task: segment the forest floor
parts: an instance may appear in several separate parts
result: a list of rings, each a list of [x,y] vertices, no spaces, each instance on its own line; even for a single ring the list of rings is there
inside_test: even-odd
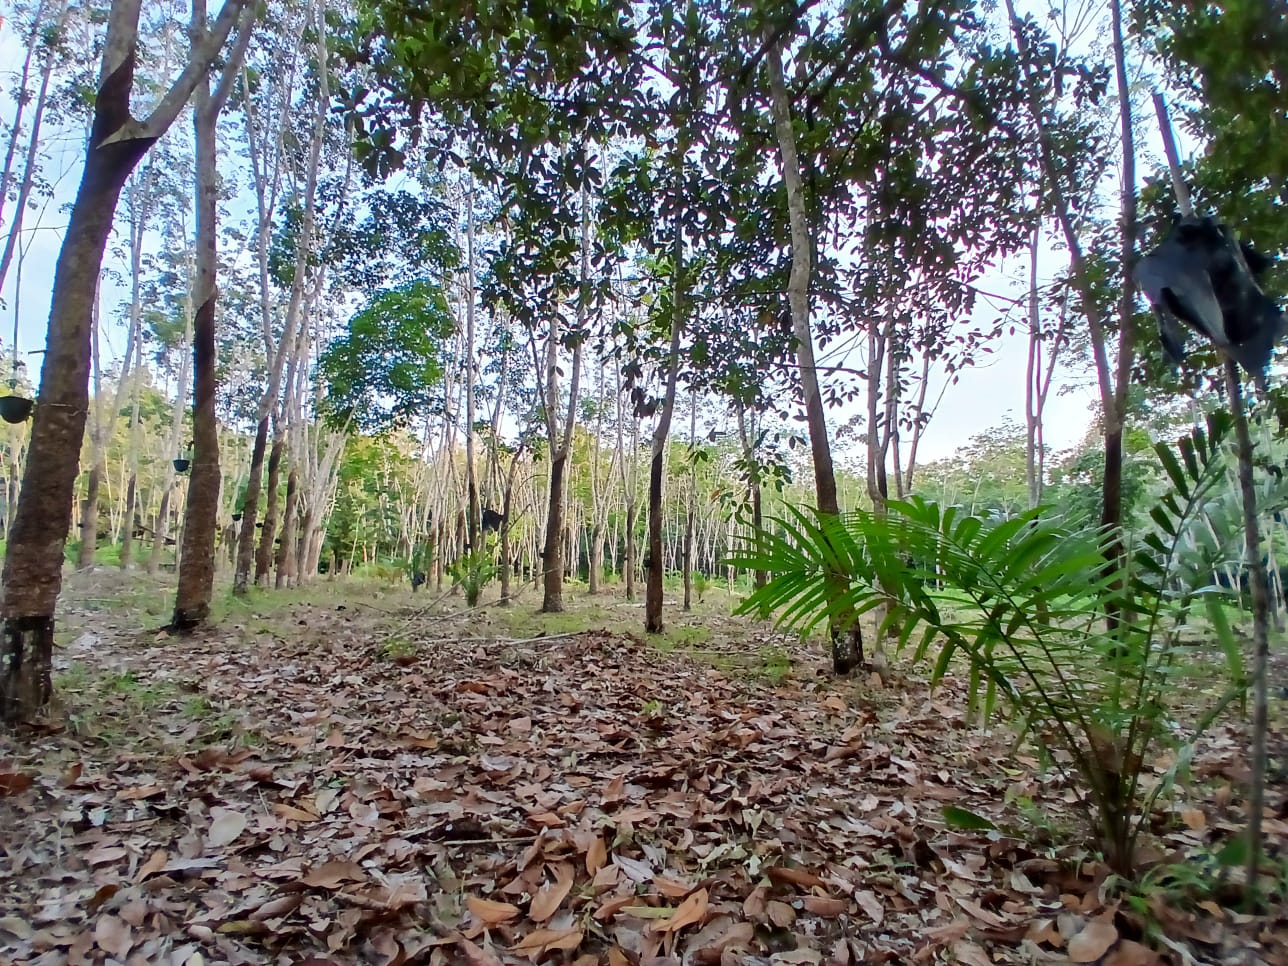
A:
[[[712,590],[691,615],[668,610],[666,634],[644,641],[641,605],[569,587],[566,614],[535,615],[539,597],[530,588],[511,606],[466,611],[457,597],[334,582],[237,601],[221,586],[218,623],[201,635],[176,639],[161,631],[173,589],[163,581],[102,570],[69,576],[60,618],[56,714],[47,729],[0,737],[0,963],[386,963],[742,964],[1245,963],[1288,964],[1288,912],[1246,917],[1212,900],[1155,885],[1125,889],[1088,854],[1076,789],[1014,742],[1010,730],[967,727],[963,687],[952,682],[928,692],[922,670],[896,667],[882,679],[832,680],[821,652],[730,615],[729,595]],[[1210,886],[1213,872],[1197,863],[1244,827],[1245,725],[1237,720],[1216,726],[1197,752],[1194,785],[1157,807],[1149,847]],[[1286,861],[1288,786],[1279,767],[1266,833]],[[988,817],[1001,831],[949,829],[946,805]],[[1280,706],[1274,744],[1282,764],[1284,733]]]

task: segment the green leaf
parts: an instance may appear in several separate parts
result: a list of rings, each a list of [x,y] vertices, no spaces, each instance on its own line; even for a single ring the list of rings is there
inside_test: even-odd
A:
[[[1224,867],[1240,867],[1247,863],[1249,853],[1247,837],[1242,833],[1227,841],[1216,855],[1217,862]]]
[[[947,825],[951,828],[972,831],[992,831],[997,829],[996,825],[985,817],[962,807],[951,805],[945,805],[942,810],[943,817]]]

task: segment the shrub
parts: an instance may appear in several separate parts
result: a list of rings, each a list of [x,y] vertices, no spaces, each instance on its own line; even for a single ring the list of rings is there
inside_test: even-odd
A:
[[[1217,417],[1179,442],[1180,460],[1164,444],[1155,447],[1171,486],[1150,514],[1157,529],[1127,541],[1119,557],[1109,536],[1062,521],[1047,508],[995,523],[920,500],[890,503],[884,515],[860,511],[838,518],[796,508],[749,543],[734,565],[773,572],[772,580],[742,603],[739,613],[777,614],[778,623],[808,632],[849,608],[860,614],[885,607],[884,630],[893,631],[900,647],[912,646],[915,660],[932,660],[934,682],[943,677],[958,654],[969,664],[972,703],[990,715],[1000,702],[1009,706],[1027,735],[1044,749],[1057,769],[1076,772],[1088,792],[1083,804],[1107,861],[1120,874],[1131,875],[1137,837],[1156,797],[1167,792],[1200,732],[1247,687],[1240,653],[1221,606],[1229,595],[1210,581],[1217,547],[1194,538],[1213,490],[1224,482],[1225,462],[1219,446],[1229,422]],[[1199,607],[1205,607],[1224,657],[1226,678],[1214,681],[1212,664],[1179,644],[1179,632]],[[1180,746],[1175,769],[1158,778],[1145,769],[1161,742]],[[1207,713],[1183,730],[1171,713],[1183,695],[1199,700]],[[828,571],[846,575],[847,594],[836,596],[824,579]]]

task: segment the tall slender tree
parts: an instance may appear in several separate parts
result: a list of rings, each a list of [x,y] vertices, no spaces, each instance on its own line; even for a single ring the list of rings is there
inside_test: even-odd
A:
[[[245,56],[251,35],[254,7],[248,6],[243,14],[241,26],[213,93],[207,75],[200,77],[194,92],[193,118],[196,150],[196,260],[192,354],[193,388],[193,440],[188,497],[186,502],[176,599],[171,625],[175,630],[187,630],[202,624],[209,616],[215,572],[215,544],[221,480],[216,402],[217,203],[218,199],[217,144],[217,123]],[[192,0],[191,38],[195,48],[208,32],[205,0]]]
[[[61,587],[63,548],[69,530],[80,446],[87,416],[91,318],[105,247],[121,190],[140,159],[175,120],[201,78],[206,75],[240,17],[247,0],[228,0],[200,43],[193,45],[183,70],[145,119],[135,119],[130,109],[138,44],[140,0],[114,0],[109,9],[92,126],[81,181],[56,265],[47,340],[27,465],[4,565],[3,640],[0,644],[0,720],[21,721],[39,713],[50,699],[55,604]]]

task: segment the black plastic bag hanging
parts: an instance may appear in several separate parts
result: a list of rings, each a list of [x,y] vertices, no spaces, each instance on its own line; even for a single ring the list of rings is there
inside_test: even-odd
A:
[[[1211,217],[1185,216],[1172,229],[1165,240],[1137,264],[1133,276],[1150,301],[1158,319],[1160,338],[1167,355],[1176,363],[1184,362],[1186,334],[1182,323],[1208,338],[1261,382],[1275,346],[1287,331],[1282,309],[1259,288],[1258,279],[1272,262],[1245,244],[1239,244],[1230,230]]]

